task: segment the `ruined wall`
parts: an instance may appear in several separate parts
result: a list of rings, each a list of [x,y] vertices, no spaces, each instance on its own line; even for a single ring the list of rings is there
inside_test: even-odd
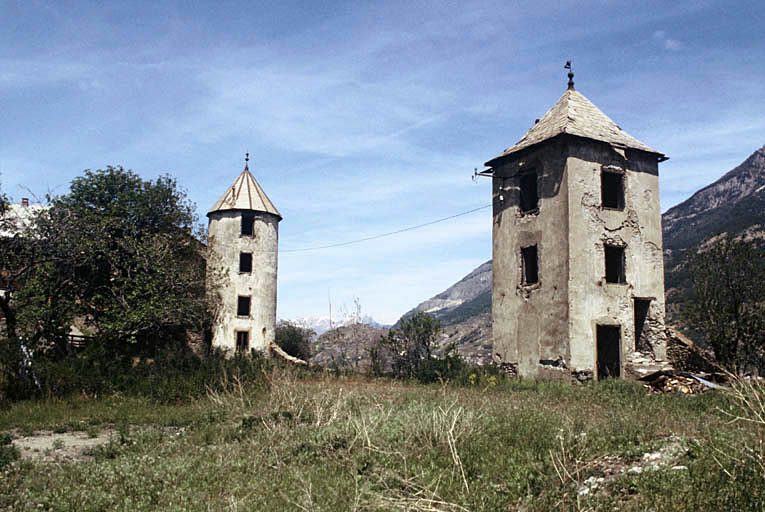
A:
[[[494,169],[493,188],[493,257],[492,324],[494,351],[502,361],[516,364],[519,375],[537,375],[546,371],[544,367],[559,366],[551,372],[559,372],[562,365],[568,365],[568,242],[567,230],[568,204],[566,195],[565,146],[558,141],[551,141],[535,151],[521,152]],[[520,172],[534,167],[538,174],[539,212],[520,213]],[[522,283],[522,268],[521,247],[538,244],[539,282],[525,287]]]
[[[250,349],[263,350],[273,342],[275,337],[277,281],[278,252],[278,217],[264,212],[255,212],[253,236],[241,236],[241,212],[236,210],[214,212],[210,217],[208,229],[209,246],[211,254],[208,260],[208,274],[213,281],[210,285],[218,285],[222,302],[217,321],[213,329],[213,345],[234,352],[236,344],[236,330],[249,331]],[[237,317],[237,301],[240,296],[251,296],[250,317]],[[252,252],[252,273],[239,273],[239,252]]]
[[[596,325],[619,325],[621,329],[621,375],[625,370],[625,362],[635,349],[634,298],[650,298],[651,302],[643,332],[642,344],[658,359],[665,358],[664,321],[664,300],[661,219],[658,190],[658,166],[654,156],[636,151],[617,149],[603,143],[578,139],[570,144],[566,166],[568,175],[570,268],[569,283],[569,329],[572,370],[596,370]],[[601,200],[601,173],[604,169],[624,174],[624,206],[622,210],[603,208]],[[607,244],[625,248],[624,284],[606,282],[604,249]]]

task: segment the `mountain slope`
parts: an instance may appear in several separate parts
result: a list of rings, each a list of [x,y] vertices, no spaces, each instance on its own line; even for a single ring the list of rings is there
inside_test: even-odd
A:
[[[745,233],[748,238],[765,239],[765,145],[752,154],[741,164],[710,185],[701,189],[687,200],[668,210],[662,217],[664,248],[665,289],[667,304],[667,323],[682,326],[681,308],[691,286],[691,281],[687,261],[689,254],[696,251],[700,243],[708,237],[722,233],[737,235]]]
[[[424,312],[430,314],[441,321],[442,326],[452,325],[478,314],[490,310],[491,296],[492,263],[490,259],[475,269],[459,281],[444,291],[420,304],[412,310],[406,313],[403,317],[407,317],[416,312]]]
[[[741,164],[713,183],[696,192],[693,196],[663,213],[662,220],[665,252],[687,248],[697,244],[710,235],[725,232],[738,233],[755,224],[762,224],[765,210],[765,145],[755,152]]]

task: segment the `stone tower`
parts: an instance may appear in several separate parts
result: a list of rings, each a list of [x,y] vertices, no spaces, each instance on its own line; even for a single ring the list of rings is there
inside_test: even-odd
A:
[[[617,377],[636,370],[636,363],[661,365],[666,355],[664,286],[661,220],[658,183],[658,163],[668,158],[629,135],[574,88],[573,73],[569,74],[569,88],[551,109],[517,143],[486,163],[489,169],[482,174],[492,176],[493,212],[493,275],[492,306],[494,357],[516,368],[521,376],[573,376],[580,379]]]
[[[249,353],[251,349],[265,351],[275,340],[278,248],[278,224],[282,217],[248,169],[248,155],[244,170],[208,212],[208,241],[210,252],[208,260],[208,286],[220,294],[220,305],[213,331],[212,345],[231,352]]]

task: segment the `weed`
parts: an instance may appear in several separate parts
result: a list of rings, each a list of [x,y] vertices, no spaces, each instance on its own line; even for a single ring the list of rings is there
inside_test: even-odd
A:
[[[9,412],[0,412],[0,425],[35,428],[60,424],[85,424],[98,417],[98,425],[115,424],[110,442],[90,451],[96,463],[50,465],[34,462],[12,464],[0,479],[0,510],[286,510],[396,510],[487,511],[512,509],[535,510],[703,510],[762,509],[764,484],[757,461],[732,450],[758,446],[753,421],[735,421],[717,408],[738,415],[734,399],[715,392],[696,396],[649,396],[637,385],[626,382],[601,383],[575,388],[561,383],[514,379],[472,369],[458,385],[424,385],[398,380],[327,376],[272,367],[256,378],[235,372],[208,389],[206,395],[174,403],[157,402],[147,396],[124,395],[15,403]],[[627,471],[647,453],[663,449],[673,434],[683,441],[683,451],[676,453],[678,470],[669,465],[637,474]],[[739,460],[734,464],[717,451],[724,448]]]

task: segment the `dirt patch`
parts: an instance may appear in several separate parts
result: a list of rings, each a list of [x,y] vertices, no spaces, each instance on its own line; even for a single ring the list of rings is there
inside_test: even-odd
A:
[[[49,431],[41,431],[29,436],[16,437],[12,442],[18,449],[22,459],[49,462],[72,462],[90,459],[88,454],[91,449],[97,446],[107,444],[116,431],[111,430],[105,430],[100,432],[95,436],[90,435],[86,432],[73,432],[57,433]]]

